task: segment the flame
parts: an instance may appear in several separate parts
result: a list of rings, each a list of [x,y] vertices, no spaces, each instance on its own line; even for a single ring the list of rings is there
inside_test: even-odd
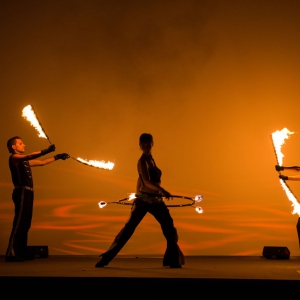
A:
[[[90,160],[88,161],[83,159],[79,157],[78,156],[77,161],[78,161],[85,164],[98,168],[106,169],[108,170],[112,170],[114,166],[114,163],[110,162],[100,161],[94,160]]]
[[[284,180],[280,179],[279,179],[282,186],[285,191],[288,198],[292,203],[293,208],[294,206],[294,211],[293,209],[292,214],[296,214],[297,213],[300,217],[300,204],[299,204],[297,199],[296,198],[293,194],[292,192],[287,185]]]
[[[283,158],[284,156],[282,152],[281,153],[281,148],[284,143],[285,139],[289,139],[289,135],[293,134],[294,132],[289,131],[287,128],[283,128],[281,131],[277,130],[277,131],[272,133],[272,139],[275,152],[277,160],[278,165],[282,166]]]
[[[108,203],[104,201],[100,201],[99,203],[98,201],[98,206],[101,208],[105,207],[107,204]]]
[[[194,199],[196,202],[201,202],[203,200],[203,196],[201,195],[196,195]]]
[[[39,122],[34,111],[32,106],[31,105],[27,105],[29,106],[24,107],[22,111],[22,117],[23,117],[29,121],[32,127],[33,126],[38,132],[40,137],[48,139],[47,135],[45,133],[42,128],[42,127]]]
[[[136,194],[134,193],[129,193],[128,201],[129,199],[129,201],[135,199],[136,198]]]
[[[271,135],[275,152],[278,165],[282,166],[283,162],[283,158],[284,156],[281,150],[282,145],[285,143],[285,139],[289,139],[289,135],[295,133],[290,131],[286,128],[284,128],[280,131],[278,130]],[[300,205],[297,199],[292,192],[284,180],[280,179],[279,178],[280,183],[286,194],[288,198],[292,203],[292,207],[293,205],[294,209],[291,214],[295,214],[297,213],[300,217]]]
[[[195,209],[198,214],[199,212],[199,214],[203,213],[203,209],[200,207],[198,205]]]

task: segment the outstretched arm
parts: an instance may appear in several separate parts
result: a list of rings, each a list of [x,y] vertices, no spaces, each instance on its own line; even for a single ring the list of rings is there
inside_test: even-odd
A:
[[[279,178],[285,181],[285,180],[296,181],[300,181],[300,175],[288,176],[283,175],[279,175]]]
[[[33,152],[29,154],[26,154],[16,153],[12,155],[12,159],[15,164],[17,164],[23,161],[36,159],[51,152],[55,151],[55,145],[53,144],[52,143],[49,147],[40,151]]]
[[[276,165],[275,168],[277,172],[286,170],[291,171],[298,172],[300,171],[300,167],[298,166],[288,166],[290,167]]]
[[[32,167],[39,166],[43,166],[53,162],[60,159],[63,160],[65,160],[71,157],[66,153],[60,153],[62,154],[58,154],[52,157],[46,158],[41,160],[37,159],[31,160],[29,161],[29,165]]]

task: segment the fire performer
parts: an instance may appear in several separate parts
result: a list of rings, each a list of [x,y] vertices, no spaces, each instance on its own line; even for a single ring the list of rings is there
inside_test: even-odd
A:
[[[163,196],[169,199],[172,195],[161,186],[161,170],[157,167],[151,154],[151,150],[154,144],[152,135],[148,133],[143,133],[139,139],[139,146],[143,153],[137,164],[138,177],[136,191],[137,195],[132,206],[129,219],[119,233],[118,233],[110,247],[105,253],[101,254],[101,260],[96,263],[95,267],[104,267],[117,255],[132,235],[138,225],[149,211],[160,224],[167,243],[166,249],[163,260],[163,266],[167,266],[173,268],[180,268],[184,263],[184,257],[178,245],[178,236],[176,228],[174,227],[173,220],[167,207],[162,198]]]
[[[283,171],[300,172],[300,167],[298,166],[293,166],[287,167],[283,166],[275,165],[275,170],[279,172]],[[300,175],[292,175],[287,176],[285,175],[279,174],[279,178],[283,180],[284,181],[288,180],[293,181],[300,181]],[[299,245],[300,247],[300,217],[299,215],[298,220],[296,226],[298,238]]]
[[[27,247],[28,233],[31,226],[34,196],[33,185],[33,181],[31,167],[43,166],[58,160],[65,160],[71,156],[65,153],[57,154],[52,157],[48,157],[43,159],[39,159],[40,157],[55,151],[55,146],[53,143],[46,149],[28,154],[24,154],[25,150],[25,145],[20,136],[14,136],[7,141],[7,146],[8,150],[11,154],[9,158],[9,165],[12,181],[14,188],[12,195],[12,199],[14,203],[15,210],[14,211],[14,217],[8,246],[5,257],[5,261],[10,262],[20,262],[28,259],[32,259],[35,257],[28,257],[27,252]]]

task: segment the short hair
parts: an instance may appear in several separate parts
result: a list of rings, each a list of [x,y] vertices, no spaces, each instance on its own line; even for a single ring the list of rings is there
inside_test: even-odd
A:
[[[141,135],[139,139],[139,144],[152,142],[153,144],[153,136],[149,133],[145,133],[141,134]]]
[[[21,137],[17,136],[15,136],[11,138],[7,141],[7,146],[9,153],[13,153],[14,151],[15,150],[11,147],[16,144],[16,140],[19,139],[21,139]]]

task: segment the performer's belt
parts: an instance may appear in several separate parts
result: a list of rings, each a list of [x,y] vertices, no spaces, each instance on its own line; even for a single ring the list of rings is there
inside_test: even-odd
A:
[[[28,190],[33,191],[33,188],[28,186],[15,186],[15,188],[20,188]]]

